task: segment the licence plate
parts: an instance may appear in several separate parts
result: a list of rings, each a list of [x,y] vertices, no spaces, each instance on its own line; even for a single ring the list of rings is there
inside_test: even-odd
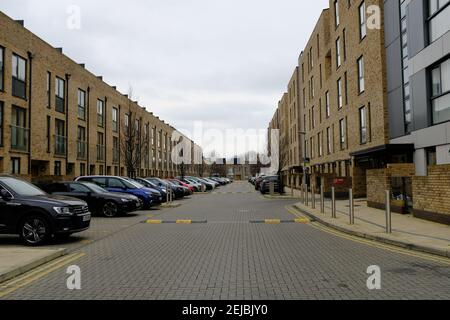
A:
[[[87,215],[83,216],[83,222],[86,222],[91,220],[91,215]]]

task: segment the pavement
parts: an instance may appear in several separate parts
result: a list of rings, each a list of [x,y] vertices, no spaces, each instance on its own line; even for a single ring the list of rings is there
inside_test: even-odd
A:
[[[445,257],[450,257],[450,226],[432,222],[416,218],[409,214],[402,214],[392,213],[392,234],[386,234],[386,215],[385,211],[368,207],[366,199],[356,199],[354,203],[355,205],[355,224],[350,226],[349,205],[349,200],[342,200],[336,201],[337,215],[335,219],[331,217],[331,203],[330,199],[325,199],[325,214],[320,213],[320,197],[316,194],[316,208],[312,209],[311,199],[308,207],[301,202],[296,203],[295,207],[302,213],[319,222],[325,225],[346,233],[373,240],[398,246],[412,250],[433,254]]]
[[[33,249],[16,246],[2,246],[0,249],[0,283],[4,282],[18,276],[44,264],[60,257],[66,253],[65,249]]]
[[[236,182],[205,195],[195,195],[183,201],[180,207],[141,212],[133,216],[115,219],[94,218],[92,228],[76,236],[65,245],[71,258],[66,262],[44,265],[12,280],[0,284],[0,299],[17,300],[108,300],[244,300],[381,299],[450,299],[450,259],[403,249],[334,232],[303,219],[301,223],[296,223],[299,213],[290,209],[299,201],[294,199],[267,199],[258,193],[247,182]],[[66,284],[68,263],[81,269],[81,290],[69,290]],[[368,268],[375,265],[381,269],[381,290],[368,290]],[[169,223],[149,224],[147,220],[170,221],[206,221],[206,223]],[[9,238],[0,237],[0,248],[12,244]],[[59,243],[44,249],[53,249],[63,244]]]

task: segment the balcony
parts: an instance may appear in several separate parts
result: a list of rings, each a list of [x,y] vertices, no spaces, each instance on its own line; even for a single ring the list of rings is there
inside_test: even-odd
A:
[[[81,160],[85,160],[87,157],[87,143],[86,141],[82,141],[78,140],[77,143],[77,159]]]
[[[56,96],[55,97],[55,110],[62,113],[65,113],[65,100],[63,98]]]
[[[67,139],[65,136],[55,135],[55,155],[61,156],[65,156],[66,155],[67,145]]]
[[[114,148],[116,149],[113,149],[113,163],[115,164],[119,163],[119,158],[120,152],[118,148]]]
[[[105,159],[105,146],[103,145],[97,145],[97,161],[104,161]]]
[[[16,151],[28,151],[28,147],[29,143],[28,138],[29,133],[29,129],[27,128],[16,126],[11,126],[11,149],[15,150]]]
[[[100,127],[104,127],[104,119],[103,115],[97,114],[97,125]]]

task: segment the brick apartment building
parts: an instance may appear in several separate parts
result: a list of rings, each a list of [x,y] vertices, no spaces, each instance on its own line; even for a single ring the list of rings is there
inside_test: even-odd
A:
[[[338,196],[347,197],[348,188],[352,187],[357,197],[366,197],[370,206],[384,209],[384,191],[390,188],[394,212],[413,212],[417,216],[435,221],[450,223],[450,193],[449,184],[450,174],[449,101],[448,97],[450,73],[447,63],[450,52],[449,23],[450,1],[424,0],[360,0],[356,1],[330,0],[330,7],[323,11],[295,68],[298,75],[298,88],[292,89],[293,79],[288,84],[288,97],[294,92],[299,92],[293,102],[298,102],[297,113],[280,103],[268,128],[281,130],[280,149],[284,181],[289,188],[300,189],[302,181],[317,188],[323,184],[326,195],[334,185]],[[380,9],[381,28],[372,28],[369,20],[375,12],[372,6]],[[294,145],[299,149],[299,160],[295,159]]]
[[[127,160],[124,154],[124,145],[131,127],[141,146],[139,160],[133,169],[136,175],[165,177],[180,174],[180,167],[174,164],[170,156],[175,144],[171,139],[174,128],[121,93],[97,76],[86,70],[84,64],[78,64],[62,53],[62,49],[53,47],[26,29],[21,21],[15,21],[0,12],[0,173],[17,175],[31,180],[60,179],[68,179],[87,174],[112,175],[128,175]],[[197,165],[185,166],[185,174],[197,174]],[[192,156],[201,152],[201,147],[192,144]]]

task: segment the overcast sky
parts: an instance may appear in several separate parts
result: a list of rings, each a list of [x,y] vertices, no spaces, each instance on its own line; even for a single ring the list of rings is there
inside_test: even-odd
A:
[[[107,83],[114,85],[125,94],[132,85],[135,98],[144,106],[178,129],[192,130],[194,121],[202,121],[204,128],[230,129],[241,128],[266,129],[280,98],[297,63],[297,58],[304,47],[323,8],[327,7],[329,0],[130,0],[126,1],[96,0],[1,0],[0,10],[15,19],[25,20],[25,26],[55,47],[63,47],[65,54],[80,63],[86,63],[86,68],[97,75],[102,75]],[[81,9],[81,29],[71,29],[67,27],[68,9],[73,4]],[[245,147],[241,144],[236,152],[243,152]]]

